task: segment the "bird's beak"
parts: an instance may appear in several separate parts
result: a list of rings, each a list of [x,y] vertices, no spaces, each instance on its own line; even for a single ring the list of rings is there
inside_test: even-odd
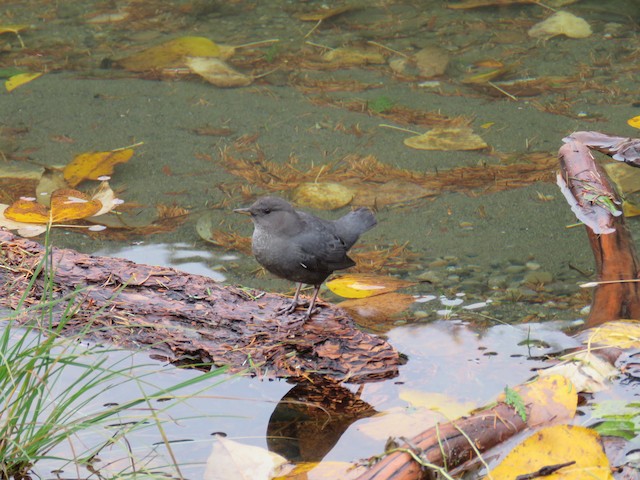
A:
[[[233,212],[251,216],[251,212],[250,212],[249,208],[237,208],[239,209],[234,209]]]

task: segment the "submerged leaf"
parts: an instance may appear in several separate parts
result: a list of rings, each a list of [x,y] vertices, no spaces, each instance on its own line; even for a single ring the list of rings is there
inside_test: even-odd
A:
[[[354,196],[354,190],[342,184],[326,182],[328,183],[303,183],[295,189],[292,195],[292,199],[298,206],[313,208],[323,210],[334,210],[348,205],[352,200]]]
[[[244,74],[234,69],[222,60],[217,58],[202,56],[189,56],[185,58],[185,65],[194,73],[200,76],[212,84],[219,87],[241,87],[250,85],[254,81],[252,77]]]
[[[337,16],[346,12],[354,10],[358,8],[358,7],[354,5],[350,6],[341,6],[319,10],[315,12],[301,13],[295,15],[295,17],[302,21],[315,21],[313,22],[321,21]]]
[[[131,148],[127,148],[104,152],[90,152],[77,155],[63,170],[65,179],[72,188],[87,179],[96,180],[103,176],[107,176],[113,173],[113,167],[118,164],[127,162],[133,156],[134,150]]]
[[[336,66],[350,66],[374,64],[384,64],[386,61],[384,56],[375,50],[369,49],[360,49],[341,47],[329,51],[323,55],[322,59]]]
[[[473,133],[472,129],[465,127],[437,127],[420,135],[408,138],[404,140],[405,145],[415,149],[428,150],[442,150],[446,151],[453,150],[477,150],[487,148],[488,146],[481,137]]]
[[[5,87],[8,92],[12,91],[20,86],[38,78],[44,74],[41,73],[22,73],[10,77],[10,78],[5,81]]]
[[[6,25],[0,25],[0,34],[7,33],[12,33],[17,34],[21,31],[26,29],[29,28],[29,24],[10,24]]]
[[[205,37],[189,36],[174,39],[163,43],[122,59],[117,62],[120,66],[131,71],[140,72],[185,66],[186,57],[218,57],[220,54],[220,49],[214,42]]]

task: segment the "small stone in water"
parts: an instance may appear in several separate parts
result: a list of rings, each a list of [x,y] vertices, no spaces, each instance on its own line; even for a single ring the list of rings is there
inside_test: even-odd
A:
[[[540,271],[531,271],[525,275],[524,280],[525,283],[536,284],[547,284],[553,282],[553,276],[550,272]]]

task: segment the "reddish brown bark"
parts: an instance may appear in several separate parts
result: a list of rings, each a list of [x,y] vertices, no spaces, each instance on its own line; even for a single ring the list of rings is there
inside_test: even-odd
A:
[[[399,448],[414,451],[425,461],[434,465],[443,466],[450,470],[475,457],[477,453],[469,442],[469,438],[477,450],[483,452],[523,430],[527,425],[513,408],[503,403],[498,403],[496,406],[462,419],[432,428],[411,439]],[[387,455],[356,480],[414,480],[431,478],[429,471],[425,469],[406,452],[397,451]]]
[[[639,277],[638,260],[632,238],[624,221],[624,216],[615,219],[614,224],[616,232],[606,235],[596,235],[587,226],[587,232],[595,260],[598,281],[610,281],[635,279]],[[607,321],[621,319],[640,319],[640,282],[624,282],[620,283],[601,284],[595,287],[593,295],[590,313],[586,323],[587,327],[594,327]]]
[[[253,375],[287,377],[299,379],[320,375],[342,381],[361,382],[396,376],[401,356],[384,339],[359,331],[342,310],[326,305],[306,323],[302,323],[303,310],[287,317],[277,317],[274,313],[288,298],[279,295],[219,284],[207,277],[192,275],[170,268],[137,264],[123,259],[85,255],[74,251],[54,248],[48,259],[54,274],[54,298],[70,297],[73,315],[65,325],[64,332],[71,335],[90,328],[90,335],[97,340],[132,348],[151,345],[156,354],[175,363],[227,365],[234,372],[249,370]],[[22,296],[26,294],[21,321],[30,321],[29,307],[37,307],[42,301],[45,282],[41,273],[31,291],[26,290],[36,268],[45,259],[45,248],[37,243],[0,230],[0,306],[15,308]],[[53,307],[53,323],[59,322],[69,302],[63,301]]]
[[[605,172],[591,155],[587,146],[578,141],[567,142],[559,151],[561,178],[565,180],[575,199],[572,208],[584,222],[595,260],[597,285],[594,290],[587,326],[592,327],[610,320],[640,318],[640,283],[632,281],[639,278],[639,263],[632,237],[626,225],[624,216],[611,213],[621,209],[621,201]]]

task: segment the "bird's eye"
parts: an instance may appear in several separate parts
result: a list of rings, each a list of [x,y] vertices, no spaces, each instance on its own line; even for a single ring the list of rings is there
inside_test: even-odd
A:
[[[267,208],[266,208],[263,210],[264,214],[269,214],[271,211],[271,209]]]

